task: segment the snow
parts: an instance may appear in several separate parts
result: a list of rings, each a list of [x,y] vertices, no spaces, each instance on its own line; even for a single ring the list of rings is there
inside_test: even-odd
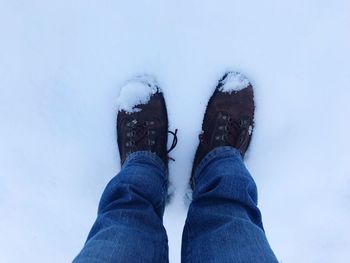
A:
[[[143,104],[146,104],[150,100],[151,96],[159,91],[156,81],[152,76],[142,76],[136,77],[128,81],[121,89],[120,94],[116,102],[119,107],[119,111],[124,111],[129,113],[137,112],[141,110],[136,106]]]
[[[237,92],[248,87],[250,83],[247,77],[242,74],[243,73],[237,72],[229,72],[221,82],[222,85],[221,85],[219,89],[221,92],[228,93]]]
[[[248,134],[251,135],[253,131],[253,126],[250,125],[248,130]]]
[[[184,197],[186,192],[205,108],[218,80],[228,71],[241,72],[248,77],[254,87],[256,106],[254,133],[246,163],[256,181],[259,191],[259,202],[268,239],[279,260],[284,263],[340,263],[347,262],[350,244],[350,170],[349,166],[350,146],[350,91],[349,87],[350,79],[350,2],[346,0],[322,1],[317,0],[253,1],[220,0],[136,1],[0,0],[0,212],[0,243],[1,249],[0,262],[69,262],[80,250],[95,219],[99,198],[106,184],[119,170],[119,158],[116,145],[115,124],[120,88],[127,80],[136,75],[150,74],[156,77],[166,99],[171,130],[178,128],[179,143],[171,154],[177,161],[170,163],[170,176],[175,193],[166,209],[164,221],[169,237],[171,263],[180,262],[181,235],[187,209]]]

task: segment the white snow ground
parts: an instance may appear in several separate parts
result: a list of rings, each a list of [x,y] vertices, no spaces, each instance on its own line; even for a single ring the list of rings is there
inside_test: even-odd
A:
[[[171,204],[166,208],[165,221],[170,241],[170,263],[180,262],[180,248],[181,234],[186,212],[184,197],[206,103],[218,80],[226,70],[237,70],[246,74],[255,86],[257,110],[254,138],[246,162],[259,187],[260,205],[268,238],[278,258],[284,263],[329,263],[348,262],[350,242],[350,138],[349,114],[350,110],[350,2],[346,0],[268,0],[264,1],[208,0],[147,1],[77,0],[0,0],[0,212],[0,262],[70,262],[80,250],[95,218],[99,198],[106,184],[119,169],[115,135],[116,101],[121,85],[134,74],[153,73],[166,94],[171,128],[179,128],[179,144],[172,154],[177,162],[171,164],[171,176],[176,192]]]

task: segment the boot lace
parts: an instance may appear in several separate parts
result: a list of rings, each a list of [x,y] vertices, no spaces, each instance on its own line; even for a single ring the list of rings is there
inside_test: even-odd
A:
[[[246,135],[249,130],[250,124],[248,118],[242,118],[238,120],[234,120],[230,115],[225,113],[219,112],[218,117],[218,122],[219,124],[215,132],[214,143],[216,145],[221,145],[223,146],[228,145],[233,146],[237,148],[245,142]],[[210,150],[213,146],[209,144],[212,142],[206,142],[204,135],[204,131],[198,136],[201,142],[205,149]]]
[[[155,121],[145,121],[140,123],[136,119],[126,123],[127,128],[129,128],[126,135],[129,139],[126,143],[126,147],[129,149],[128,153],[130,153],[136,149],[141,148],[145,148],[152,152],[155,152],[156,144],[156,135],[157,137],[156,131],[151,127],[155,125]],[[168,131],[169,134],[173,135],[173,139],[172,143],[170,147],[167,151],[167,155],[176,147],[178,140],[177,133],[179,129],[175,129],[175,131]],[[174,159],[167,156],[160,156],[161,158],[165,157],[169,159],[174,160]]]

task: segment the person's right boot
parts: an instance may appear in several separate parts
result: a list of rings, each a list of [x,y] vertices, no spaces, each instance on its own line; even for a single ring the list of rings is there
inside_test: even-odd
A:
[[[195,179],[194,174],[200,162],[209,152],[218,147],[225,146],[230,146],[238,149],[243,157],[250,143],[254,124],[254,102],[253,87],[245,76],[236,72],[229,72],[223,76],[209,101],[204,118],[202,126],[202,132],[199,136],[200,141],[198,146],[193,165],[191,177],[191,186],[193,190],[195,186]]]

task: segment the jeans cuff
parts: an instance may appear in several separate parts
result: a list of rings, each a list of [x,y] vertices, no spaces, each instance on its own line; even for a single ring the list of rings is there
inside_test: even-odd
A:
[[[203,168],[207,166],[213,159],[218,158],[222,158],[231,156],[234,157],[238,158],[242,160],[242,158],[239,150],[233,147],[229,146],[221,146],[223,147],[218,147],[209,152],[202,160],[199,164],[194,174],[194,178],[197,183],[199,178],[202,172]]]
[[[136,151],[138,152],[131,153],[126,159],[121,168],[123,168],[131,162],[136,161],[134,160],[140,159],[145,160],[145,159],[160,169],[163,173],[167,175],[168,173],[168,169],[165,164],[164,162],[159,156],[152,152],[148,151]]]

